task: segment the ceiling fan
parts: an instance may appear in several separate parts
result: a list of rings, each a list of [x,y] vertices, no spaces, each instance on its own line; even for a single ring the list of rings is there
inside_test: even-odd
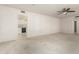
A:
[[[75,18],[78,18],[79,16],[75,16]]]
[[[64,8],[60,11],[56,11],[59,13],[58,15],[62,14],[67,15],[67,14],[73,12],[77,12],[75,10],[71,10],[71,8]]]

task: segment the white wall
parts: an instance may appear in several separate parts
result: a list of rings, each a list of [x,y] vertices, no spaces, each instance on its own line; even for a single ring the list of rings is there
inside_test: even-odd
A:
[[[50,34],[59,32],[60,28],[59,29],[60,23],[59,25],[60,20],[56,18],[44,15],[38,14],[39,13],[26,12],[26,15],[28,19],[28,20],[27,24],[28,22],[27,29],[27,37],[30,37],[42,35]],[[20,10],[18,10],[14,8],[7,7],[3,6],[0,6],[0,42],[12,40],[16,40],[18,36],[18,15]]]
[[[66,33],[73,33],[74,31],[74,26],[73,17],[69,17],[69,18],[62,19],[60,20],[61,24],[60,23],[61,32]]]
[[[59,25],[60,20],[56,18],[52,17],[39,14],[30,12],[28,12],[28,26],[27,33],[28,37],[36,36],[49,34],[54,33],[55,33],[59,32],[60,28],[59,29],[60,23]]]
[[[18,11],[16,9],[3,6],[0,6],[0,42],[4,41],[15,40],[16,40],[17,36],[17,35],[18,30],[17,32],[18,28],[17,27],[18,23],[17,19]]]

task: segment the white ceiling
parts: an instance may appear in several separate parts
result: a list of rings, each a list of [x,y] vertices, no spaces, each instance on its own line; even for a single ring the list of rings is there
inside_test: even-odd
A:
[[[9,5],[4,5],[7,6],[17,8],[22,9],[20,10],[25,10],[29,11],[43,14],[56,17],[61,18],[69,17],[73,16],[73,17],[77,15],[79,15],[79,4],[7,4]],[[72,8],[70,9],[77,11],[74,13],[70,13],[67,15],[61,15],[63,14],[59,15],[58,15],[57,11],[59,11],[63,9],[64,8]]]

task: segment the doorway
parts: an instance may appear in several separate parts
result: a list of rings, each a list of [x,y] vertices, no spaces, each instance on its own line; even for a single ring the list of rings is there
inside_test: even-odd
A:
[[[74,21],[74,32],[76,35],[77,31],[77,21]]]
[[[76,19],[75,17],[74,24],[74,33],[77,34],[79,33],[79,23],[78,19],[79,17],[77,17]]]

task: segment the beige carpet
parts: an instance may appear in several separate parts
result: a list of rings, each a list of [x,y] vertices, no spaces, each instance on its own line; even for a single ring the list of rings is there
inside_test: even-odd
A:
[[[20,38],[15,41],[6,42],[2,43],[0,43],[0,53],[13,54],[11,53],[15,54],[17,53],[20,54],[47,54],[54,53],[55,54],[60,53],[58,54],[62,53],[60,54],[67,53],[79,53],[79,35],[71,34],[52,34],[50,35],[41,36],[30,38]]]

